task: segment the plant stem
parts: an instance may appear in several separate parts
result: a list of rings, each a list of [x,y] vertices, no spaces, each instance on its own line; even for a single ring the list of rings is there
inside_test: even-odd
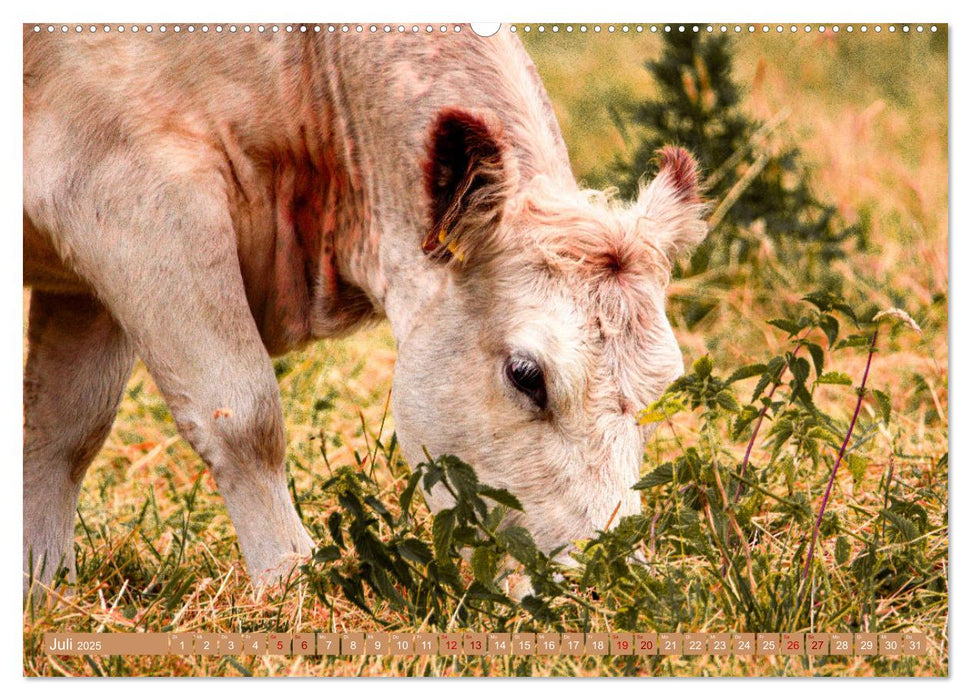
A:
[[[763,170],[770,160],[769,154],[763,152],[748,168],[743,175],[728,192],[718,205],[708,220],[709,231],[715,229],[729,211]]]
[[[800,348],[803,340],[801,338],[783,366],[780,370],[767,395],[768,402],[763,405],[758,417],[748,444],[746,450],[739,472],[739,476],[744,477],[756,439],[759,433],[761,425],[763,421],[775,392],[782,383],[782,378],[789,366],[791,361]],[[743,485],[743,481],[739,480],[732,501],[733,505],[737,505],[739,500]]]
[[[731,526],[738,538],[747,562],[747,573],[752,592],[757,589],[753,573],[750,549],[742,531],[735,518],[732,507],[729,506],[729,501],[720,476],[720,468],[717,461],[717,454],[713,435],[709,425],[707,432],[712,451],[713,459],[713,473],[715,485],[721,501],[723,509],[729,520]],[[722,577],[727,576],[728,562],[727,558],[723,564]],[[729,548],[733,545],[732,538],[730,534],[728,544]]]
[[[865,389],[873,355],[875,354],[878,334],[878,328],[875,328],[872,336],[866,365],[858,393],[857,403],[848,430],[833,468],[826,488],[814,526],[806,561],[802,576],[803,580],[807,577],[812,563],[816,541],[823,516],[825,512],[838,469],[844,456],[860,412],[865,394]]]
[[[747,142],[740,147],[705,180],[702,188],[706,191],[711,191],[729,172],[733,171],[736,167],[749,152],[759,148],[765,149],[767,137],[791,116],[791,109],[785,107],[757,130]]]

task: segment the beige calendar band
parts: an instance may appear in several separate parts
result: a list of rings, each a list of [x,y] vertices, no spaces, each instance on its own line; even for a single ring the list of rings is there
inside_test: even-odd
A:
[[[56,656],[152,655],[347,656],[369,655],[386,656],[498,656],[503,655],[560,656],[703,656],[770,656],[910,656],[927,654],[929,647],[928,638],[922,633],[488,633],[367,633],[361,632],[339,633],[69,633],[44,634],[43,652]]]

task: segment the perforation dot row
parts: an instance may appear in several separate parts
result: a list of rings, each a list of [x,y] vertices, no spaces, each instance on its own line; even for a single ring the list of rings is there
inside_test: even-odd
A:
[[[605,30],[609,33],[642,33],[647,30],[653,33],[670,32],[747,33],[771,33],[824,32],[838,33],[842,30],[851,33],[857,30],[864,33],[871,31],[879,33],[885,29],[880,25],[793,25],[750,25],[612,25],[511,25],[508,29],[512,32],[522,31],[527,33],[532,31],[543,32],[550,31],[557,33],[561,31],[570,32],[578,31],[584,33],[591,31],[599,33]],[[893,33],[900,31],[908,34],[912,29],[911,25],[886,25],[886,31]],[[914,29],[921,33],[925,31],[925,25],[917,25]],[[932,25],[928,28],[932,32],[938,32],[938,26]]]
[[[35,25],[32,30],[36,33],[45,31],[67,33],[72,31],[76,33],[89,32],[141,32],[208,33],[212,32],[219,33],[281,32],[292,33],[363,33],[392,32],[433,33],[462,32],[462,26],[458,25],[301,25],[190,25]]]
[[[33,25],[33,32],[64,33],[73,32],[139,32],[210,33],[264,32],[309,33],[379,33],[435,33],[462,32],[461,25],[304,25],[234,25],[77,25]],[[751,33],[813,33],[865,32],[872,31],[880,34],[885,28],[880,25],[749,25],[537,25],[513,25],[507,27],[510,32],[574,32],[641,33],[648,31],[652,33],[666,32]],[[886,31],[892,33],[911,33],[911,25],[886,25]],[[926,30],[922,24],[913,28],[920,33]],[[929,30],[937,33],[938,26],[930,25]]]

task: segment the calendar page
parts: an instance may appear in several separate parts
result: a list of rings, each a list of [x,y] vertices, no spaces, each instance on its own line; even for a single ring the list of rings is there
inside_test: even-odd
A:
[[[274,23],[24,23],[23,27],[23,676],[473,676],[945,676],[949,675],[948,26],[943,23]]]

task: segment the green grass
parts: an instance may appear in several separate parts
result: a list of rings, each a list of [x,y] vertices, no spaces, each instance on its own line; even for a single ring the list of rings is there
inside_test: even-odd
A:
[[[871,396],[865,400],[853,443],[855,458],[838,473],[808,584],[800,584],[800,562],[838,447],[836,437],[821,439],[817,455],[772,456],[773,421],[764,426],[751,454],[752,483],[737,509],[720,507],[716,474],[729,487],[751,433],[731,436],[730,415],[705,423],[701,409],[680,411],[663,422],[645,452],[644,475],[692,451],[708,455],[697,471],[658,472],[642,497],[648,530],[637,542],[650,567],[645,573],[596,570],[612,540],[603,541],[585,570],[568,574],[566,596],[543,597],[550,621],[501,599],[471,604],[446,586],[434,594],[437,609],[428,615],[428,595],[400,587],[406,604],[397,607],[365,584],[361,594],[373,617],[325,577],[330,570],[360,578],[367,557],[349,545],[336,562],[314,565],[303,581],[254,599],[224,506],[203,463],[178,436],[164,403],[141,365],[132,378],[114,430],[85,479],[77,530],[78,580],[76,594],[52,609],[24,611],[25,675],[931,675],[948,674],[947,63],[931,36],[771,36],[738,39],[735,77],[752,88],[746,106],[763,120],[790,107],[784,130],[814,167],[814,187],[850,221],[866,220],[870,246],[833,265],[852,300],[879,308],[904,307],[924,331],[884,335],[867,384],[891,397],[889,421]],[[679,657],[632,662],[619,658],[241,658],[169,657],[53,658],[37,652],[45,631],[289,631],[582,630],[594,632],[619,630],[633,595],[649,603],[633,617],[639,627],[666,631],[923,631],[932,639],[931,652],[923,658]],[[361,489],[387,506],[390,522],[376,516],[372,531],[384,543],[411,536],[433,547],[432,518],[419,497],[403,519],[399,501],[410,475],[393,442],[394,420],[385,413],[394,363],[393,342],[385,325],[343,340],[323,342],[276,362],[288,427],[290,476],[302,516],[323,546],[334,544],[326,521],[342,507],[334,474],[366,473]],[[609,120],[608,104],[650,92],[650,78],[640,65],[661,50],[656,36],[531,34],[527,43],[554,102],[578,176],[599,186],[624,141]],[[718,377],[793,349],[785,333],[765,321],[801,314],[805,289],[795,271],[780,268],[767,247],[754,266],[724,271],[733,283],[713,293],[710,278],[675,280],[670,313],[688,365],[708,354]],[[851,386],[819,385],[812,396],[836,427],[846,428],[857,400]],[[867,354],[850,349],[827,354],[826,367],[860,382]],[[715,304],[702,322],[688,329],[682,312],[701,297]],[[748,553],[728,533],[731,514],[747,535]],[[737,395],[747,403],[757,379],[739,381]],[[470,566],[460,563],[461,587],[475,581]],[[428,564],[415,563],[417,580],[430,577]],[[590,571],[599,588],[580,585],[583,572]]]

